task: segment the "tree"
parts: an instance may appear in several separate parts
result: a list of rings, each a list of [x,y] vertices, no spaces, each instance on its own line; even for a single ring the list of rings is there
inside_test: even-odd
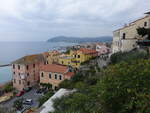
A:
[[[149,39],[150,41],[150,28],[146,28],[142,27],[143,28],[140,27],[138,28],[137,29],[138,34],[142,36],[143,37],[147,35],[147,39]]]
[[[39,108],[43,103],[44,105],[44,101],[45,103],[54,93],[51,91],[50,91],[45,94],[43,95],[45,96],[43,96],[38,99],[39,103]]]
[[[15,101],[14,100],[13,106],[15,109],[20,110],[23,108],[23,99],[19,99]]]
[[[5,93],[13,91],[14,87],[13,89],[12,83],[9,83],[5,85],[4,88],[4,92],[7,92]]]
[[[100,94],[96,96],[97,100],[101,103],[102,108],[102,112],[106,113],[149,113],[150,111],[149,104],[150,106],[150,75],[150,69],[149,71],[150,65],[150,59],[146,60],[138,60],[130,62],[131,63],[124,62],[114,65],[108,67],[104,74],[103,79],[100,80],[96,86],[94,90],[95,90],[95,93]]]
[[[136,59],[147,59],[149,57],[147,51],[143,50],[141,51],[137,50],[133,50],[129,52],[119,52],[115,53],[112,55],[111,55],[110,59],[112,64],[114,64],[122,62],[122,61],[131,62]]]
[[[129,62],[121,62],[116,64],[112,64],[105,69],[101,72],[103,74],[97,77],[101,77],[101,78],[97,80],[96,84],[87,84],[87,80],[90,80],[90,76],[89,75],[84,78],[85,80],[79,79],[75,79],[74,86],[78,89],[77,92],[66,97],[64,97],[55,101],[54,102],[55,113],[149,113],[150,111],[149,104],[150,106],[150,69],[149,71],[150,65],[150,59],[136,59],[138,60],[133,60]]]

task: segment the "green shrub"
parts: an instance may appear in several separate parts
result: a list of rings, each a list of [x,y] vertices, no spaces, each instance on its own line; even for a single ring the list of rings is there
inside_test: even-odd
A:
[[[38,99],[39,103],[39,107],[45,103],[54,93],[51,91],[50,91],[45,94],[43,95],[45,96],[43,96]]]
[[[147,59],[148,58],[148,54],[147,51],[143,50],[139,51],[140,50],[132,50],[134,51],[126,52],[122,52],[114,53],[110,58],[112,64],[115,64],[123,61],[130,62],[131,61],[132,63],[132,60],[141,59]]]
[[[8,92],[14,91],[12,90],[14,89],[12,83],[6,83],[8,84],[4,85],[3,91],[7,93]]]
[[[108,67],[105,72],[105,76],[102,77],[104,78],[100,80],[95,89],[95,92],[100,95],[96,97],[100,102],[102,106],[102,112],[113,113],[149,113],[150,111],[150,106],[149,108],[150,102],[150,59],[148,60],[141,60],[133,61],[129,63],[122,62],[122,63],[111,66]]]
[[[55,113],[149,113],[150,111],[150,106],[149,108],[150,102],[150,59],[140,59],[142,60],[137,60],[130,62],[123,62],[113,65],[108,66],[105,70],[102,71],[102,73],[101,78],[97,80],[95,84],[88,84],[88,80],[90,80],[92,76],[88,76],[84,78],[87,80],[78,79],[75,79],[75,86],[78,90],[77,92],[67,97],[64,97],[55,101],[54,102]],[[94,80],[98,77],[94,75]]]

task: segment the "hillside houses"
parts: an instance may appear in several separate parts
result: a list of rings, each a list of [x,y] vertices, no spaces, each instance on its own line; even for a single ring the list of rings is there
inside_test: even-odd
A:
[[[64,52],[62,53],[56,50],[46,52],[39,54],[25,56],[13,62],[12,63],[12,69],[13,87],[16,89],[21,91],[22,90],[29,87],[32,87],[41,83],[51,84],[53,89],[56,89],[63,80],[68,79],[69,79],[74,75],[73,70],[70,71],[70,69],[72,69],[80,68],[81,64],[89,60],[98,56],[98,50],[97,52],[95,47],[95,49],[84,48],[80,48],[76,50],[73,49],[66,53],[67,52]]]

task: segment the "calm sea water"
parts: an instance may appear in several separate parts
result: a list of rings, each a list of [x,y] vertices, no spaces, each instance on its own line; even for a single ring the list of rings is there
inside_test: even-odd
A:
[[[57,49],[60,47],[70,46],[71,45],[76,45],[73,43],[67,43],[61,42],[57,43],[43,42],[0,42],[0,65],[2,64],[6,64],[11,62],[21,57],[26,55],[35,54],[43,52],[50,50]],[[11,80],[12,76],[11,75],[11,71],[10,67],[0,67],[0,83],[3,83],[8,81]]]

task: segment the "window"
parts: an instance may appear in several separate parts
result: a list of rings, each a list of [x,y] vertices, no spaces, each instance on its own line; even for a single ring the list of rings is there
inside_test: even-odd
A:
[[[35,64],[33,64],[33,68],[35,68]]]
[[[42,71],[41,76],[42,77],[44,77],[44,73]]]
[[[14,79],[14,83],[16,83],[16,79]]]
[[[147,25],[147,22],[144,22],[144,27],[148,26]]]
[[[78,58],[80,58],[80,55],[78,55]]]
[[[57,90],[59,88],[56,86],[55,85],[54,90]]]
[[[19,84],[21,84],[21,80],[19,80]]]
[[[55,74],[55,79],[57,79],[57,74]]]
[[[49,78],[51,79],[52,78],[52,74],[50,72],[49,74]]]
[[[20,70],[20,65],[18,65],[18,70]]]
[[[30,84],[29,80],[27,83],[28,87]]]
[[[13,63],[13,69],[15,69],[15,65]]]
[[[62,80],[62,75],[59,75],[59,80]]]
[[[123,39],[127,38],[126,37],[126,34],[124,32],[123,34]]]
[[[26,67],[27,71],[29,68],[28,64]]]

